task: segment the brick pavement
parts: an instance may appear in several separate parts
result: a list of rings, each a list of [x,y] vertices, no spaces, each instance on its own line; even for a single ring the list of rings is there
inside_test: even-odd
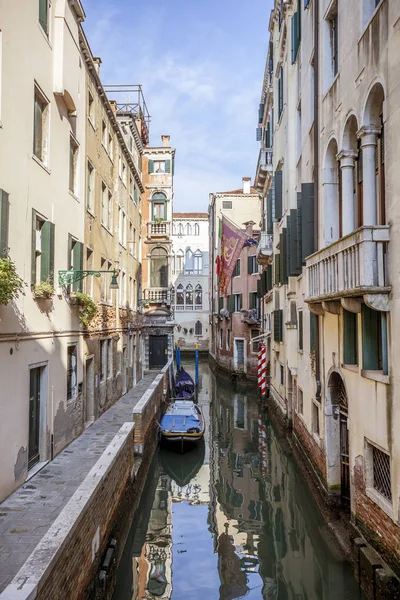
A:
[[[58,455],[26,483],[0,504],[0,593],[13,578],[60,513],[125,421],[132,421],[132,410],[158,374],[156,371],[145,375],[135,388],[127,393]]]

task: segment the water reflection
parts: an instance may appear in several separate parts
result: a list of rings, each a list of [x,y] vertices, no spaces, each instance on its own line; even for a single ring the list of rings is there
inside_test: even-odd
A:
[[[285,446],[285,440],[279,440],[270,422],[261,415],[256,395],[232,390],[230,384],[214,378],[206,365],[201,365],[201,382],[199,398],[207,421],[205,442],[184,455],[166,450],[160,451],[158,462],[149,479],[153,482],[144,498],[129,537],[119,571],[114,600],[170,598],[190,600],[207,599],[231,600],[242,597],[277,600],[357,600],[360,596],[349,566],[345,563],[316,509],[301,476]]]

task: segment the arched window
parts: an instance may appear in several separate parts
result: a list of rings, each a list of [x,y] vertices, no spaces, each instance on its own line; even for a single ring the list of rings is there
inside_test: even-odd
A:
[[[200,235],[200,228],[198,223],[195,223],[194,228],[194,235],[196,235],[196,236]]]
[[[181,223],[179,223],[178,228],[178,235],[182,236],[183,234],[183,224]]]
[[[182,284],[179,284],[176,289],[176,309],[179,310],[184,310],[184,289]]]
[[[187,223],[186,226],[186,235],[191,235],[192,233],[192,228],[190,223]]]
[[[177,235],[177,228],[176,223],[173,223],[173,235]]]
[[[195,335],[197,335],[201,336],[202,334],[202,323],[198,320],[195,324]]]
[[[191,310],[193,309],[193,288],[191,284],[186,285],[185,296],[185,303],[186,309]]]
[[[202,308],[202,288],[200,284],[197,284],[195,290],[195,310],[201,310]]]
[[[192,274],[193,272],[193,254],[190,248],[187,248],[185,252],[185,262],[184,269],[186,274]]]
[[[167,198],[164,192],[155,192],[152,197],[152,217],[153,221],[166,220],[167,215],[166,214],[166,206]]]
[[[153,250],[151,254],[150,265],[150,283],[151,287],[162,287],[166,288],[168,285],[168,259],[167,252],[163,247],[158,247]]]
[[[202,274],[202,253],[198,248],[194,254],[194,273],[197,274]]]
[[[174,265],[175,274],[179,274],[183,272],[184,255],[183,250],[178,250],[175,256],[175,267]]]

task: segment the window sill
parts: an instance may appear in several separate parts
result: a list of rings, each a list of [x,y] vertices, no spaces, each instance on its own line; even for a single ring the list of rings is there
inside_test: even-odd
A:
[[[328,95],[339,78],[340,74],[340,72],[338,72],[333,79],[326,91],[323,95],[322,100],[323,103],[324,101]]]
[[[100,299],[99,304],[104,306],[113,307],[113,303],[111,302],[109,302],[105,300],[101,300]]]
[[[388,375],[384,375],[382,371],[380,370],[363,370],[362,368],[361,372],[361,376],[375,381],[380,382],[387,385],[390,383],[390,379]]]
[[[87,117],[88,121],[93,129],[95,131],[96,131],[96,127],[94,122],[92,121],[90,117]]]
[[[69,192],[70,196],[74,198],[76,200],[74,201],[80,202],[79,198],[76,195],[73,191],[69,190]]]
[[[94,213],[90,208],[86,207],[86,210],[89,215],[93,218],[95,218],[95,214]]]
[[[397,522],[394,515],[393,506],[387,499],[374,488],[366,487],[366,495],[384,512],[395,522]]]
[[[107,228],[106,225],[105,226],[102,222],[101,224],[103,229],[105,229],[112,237],[113,235],[113,234],[110,229]]]
[[[51,173],[50,169],[46,166],[46,164],[41,161],[35,154],[32,154],[32,157],[35,162],[40,166],[50,175]]]

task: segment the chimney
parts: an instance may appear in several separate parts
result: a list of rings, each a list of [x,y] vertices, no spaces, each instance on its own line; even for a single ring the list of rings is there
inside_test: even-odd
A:
[[[169,147],[170,145],[170,135],[163,135],[161,136],[162,142],[162,146],[165,147]]]
[[[95,65],[95,69],[98,76],[100,71],[100,66],[102,62],[100,57],[93,57],[93,61]]]
[[[255,222],[251,220],[247,222],[244,222],[243,225],[245,226],[246,234],[252,235],[253,229],[254,224],[255,226]]]
[[[250,194],[250,186],[251,178],[249,177],[242,177],[243,187],[243,193],[246,194]]]

